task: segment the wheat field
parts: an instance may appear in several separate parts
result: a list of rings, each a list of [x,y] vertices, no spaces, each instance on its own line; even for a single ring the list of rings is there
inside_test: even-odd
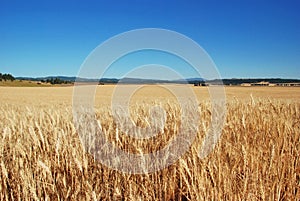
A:
[[[226,87],[227,101],[227,117],[222,131],[222,135],[215,148],[206,158],[200,159],[197,154],[210,123],[211,111],[207,90],[203,87],[193,87],[199,102],[198,108],[200,112],[197,137],[187,152],[173,164],[160,171],[147,174],[129,174],[114,170],[101,164],[91,155],[85,152],[77,131],[74,125],[72,111],[72,87],[39,88],[13,87],[0,87],[0,200],[252,200],[300,200],[300,88],[294,87]],[[133,95],[130,107],[131,115],[134,122],[141,127],[145,125],[149,116],[148,106],[158,101],[166,110],[167,117],[164,132],[148,140],[136,140],[118,132],[110,110],[111,97],[114,85],[97,87],[95,106],[96,117],[101,123],[101,129],[106,132],[106,137],[117,146],[126,151],[134,153],[149,153],[163,148],[171,137],[175,135],[180,124],[180,109],[174,97],[164,89],[153,86],[147,86]]]

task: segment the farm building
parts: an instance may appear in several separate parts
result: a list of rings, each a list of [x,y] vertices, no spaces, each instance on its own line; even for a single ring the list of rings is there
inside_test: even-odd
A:
[[[252,83],[251,86],[270,86],[270,84],[271,83],[262,81],[257,83]]]
[[[253,83],[242,83],[241,86],[274,86],[276,85],[268,82],[262,81],[261,82]]]
[[[204,83],[197,82],[193,84],[195,85],[193,86],[208,86],[208,84]]]
[[[251,85],[251,83],[242,83],[241,86],[250,87]]]
[[[300,86],[300,83],[273,83],[262,81],[263,82],[251,83],[242,83],[241,86],[246,86],[244,87],[249,86]]]
[[[275,85],[280,86],[300,86],[300,83],[278,83]]]

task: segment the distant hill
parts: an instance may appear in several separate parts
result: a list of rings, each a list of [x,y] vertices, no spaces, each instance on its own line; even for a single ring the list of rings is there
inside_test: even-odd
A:
[[[188,82],[189,83],[199,82],[199,81],[203,82],[205,80],[201,78],[189,78],[185,80],[167,80],[151,79],[131,78],[124,78],[120,79],[114,78],[109,78],[93,79],[81,78],[77,78],[73,76],[72,77],[64,76],[49,76],[45,77],[35,77],[37,78],[29,77],[17,77],[15,78],[19,80],[38,81],[50,79],[54,79],[57,78],[64,81],[76,82],[74,81],[81,82],[92,82],[111,83],[115,83],[134,84],[143,84],[150,83],[148,84],[161,83],[174,83],[183,84]]]
[[[74,82],[76,78],[77,77],[61,76],[48,76],[46,77],[16,77],[16,79],[21,80],[37,81],[45,80],[49,79],[53,79],[57,78],[64,81],[69,81]]]
[[[274,83],[300,83],[300,79],[292,79],[270,78],[239,78],[225,79],[219,80],[221,79],[208,80],[201,78],[187,78],[186,80],[182,79],[178,80],[166,80],[152,79],[130,78],[124,78],[120,79],[116,78],[109,78],[93,79],[81,78],[77,78],[74,76],[48,76],[46,77],[35,77],[37,78],[29,77],[16,77],[16,79],[21,80],[38,81],[57,78],[64,81],[75,82],[75,81],[80,82],[97,82],[105,84],[105,83],[110,84],[122,83],[127,84],[147,84],[164,83],[168,83],[187,84],[185,83],[194,84],[200,83],[215,84],[220,84],[222,81],[224,85],[240,85],[244,83],[253,83],[265,81],[265,82]]]

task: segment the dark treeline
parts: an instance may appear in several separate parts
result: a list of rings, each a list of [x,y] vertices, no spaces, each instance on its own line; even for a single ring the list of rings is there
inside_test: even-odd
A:
[[[52,84],[71,84],[72,82],[71,81],[63,80],[59,78],[49,78],[45,80],[41,80],[41,82],[43,82],[44,84],[44,82]]]
[[[106,83],[110,84],[125,83],[131,84],[160,83],[168,83],[187,84],[185,83],[193,84],[197,86],[205,86],[208,84],[218,84],[222,83],[225,85],[240,85],[244,83],[256,83],[264,81],[271,83],[300,83],[300,79],[292,79],[270,78],[237,78],[217,80],[207,80],[200,78],[192,78],[185,80],[163,80],[149,79],[127,78],[120,79],[112,78],[103,78],[98,80],[100,85],[106,84]],[[72,77],[60,76],[39,78],[23,77],[18,77],[16,78],[10,74],[6,73],[0,73],[0,81],[9,81],[7,80],[13,81],[17,79],[20,80],[38,81],[38,82],[54,84],[73,84],[77,79],[77,82],[91,82],[96,80],[93,79],[88,79]],[[97,82],[97,78],[96,81]]]
[[[300,83],[300,80],[298,79],[290,79],[272,78],[259,78],[239,79],[231,78],[233,79],[222,79],[223,84],[226,85],[239,85],[245,83],[256,83],[264,81],[266,82],[273,83]],[[220,82],[220,80],[209,80],[205,82],[208,83],[212,84]]]
[[[9,81],[7,80],[14,81],[15,79],[15,77],[10,74],[5,73],[5,74],[0,73],[0,81],[4,80],[2,81]]]

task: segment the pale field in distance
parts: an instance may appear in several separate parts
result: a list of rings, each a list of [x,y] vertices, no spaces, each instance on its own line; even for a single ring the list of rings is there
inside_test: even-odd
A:
[[[73,87],[0,87],[0,200],[300,200],[300,87],[226,87],[227,109],[227,118],[223,130],[221,138],[212,153],[205,159],[199,159],[197,153],[210,122],[211,109],[209,105],[209,95],[206,87],[192,87],[199,101],[200,119],[198,136],[188,152],[181,157],[177,162],[165,169],[156,173],[141,175],[130,175],[108,168],[94,160],[89,154],[85,153],[82,146],[73,122],[72,111],[72,99]],[[143,126],[147,117],[147,103],[159,102],[164,104],[168,118],[164,129],[164,133],[149,141],[138,141],[123,135],[115,137],[116,127],[109,111],[114,85],[98,86],[95,98],[96,117],[101,121],[102,129],[106,131],[108,138],[117,146],[127,151],[136,152],[151,152],[162,148],[176,132],[174,128],[180,124],[180,112],[174,96],[163,88],[151,85],[146,86],[134,94],[131,103],[131,116],[138,125]]]
[[[22,105],[49,105],[57,103],[72,106],[72,99],[73,87],[49,87],[45,88],[35,87],[0,87],[1,101],[2,104],[11,103],[11,104]],[[245,100],[250,99],[250,94],[252,94],[253,98],[258,98],[284,100],[300,100],[300,87],[226,87],[226,97],[229,102],[234,99]],[[146,100],[150,97],[157,98],[170,98],[171,93],[159,86],[147,85],[135,94],[134,100],[139,99]],[[111,100],[111,95],[116,85],[105,85],[103,86],[98,86],[97,89],[95,98],[96,104],[109,104]],[[192,87],[199,101],[208,100],[209,96],[208,91],[206,87]]]

